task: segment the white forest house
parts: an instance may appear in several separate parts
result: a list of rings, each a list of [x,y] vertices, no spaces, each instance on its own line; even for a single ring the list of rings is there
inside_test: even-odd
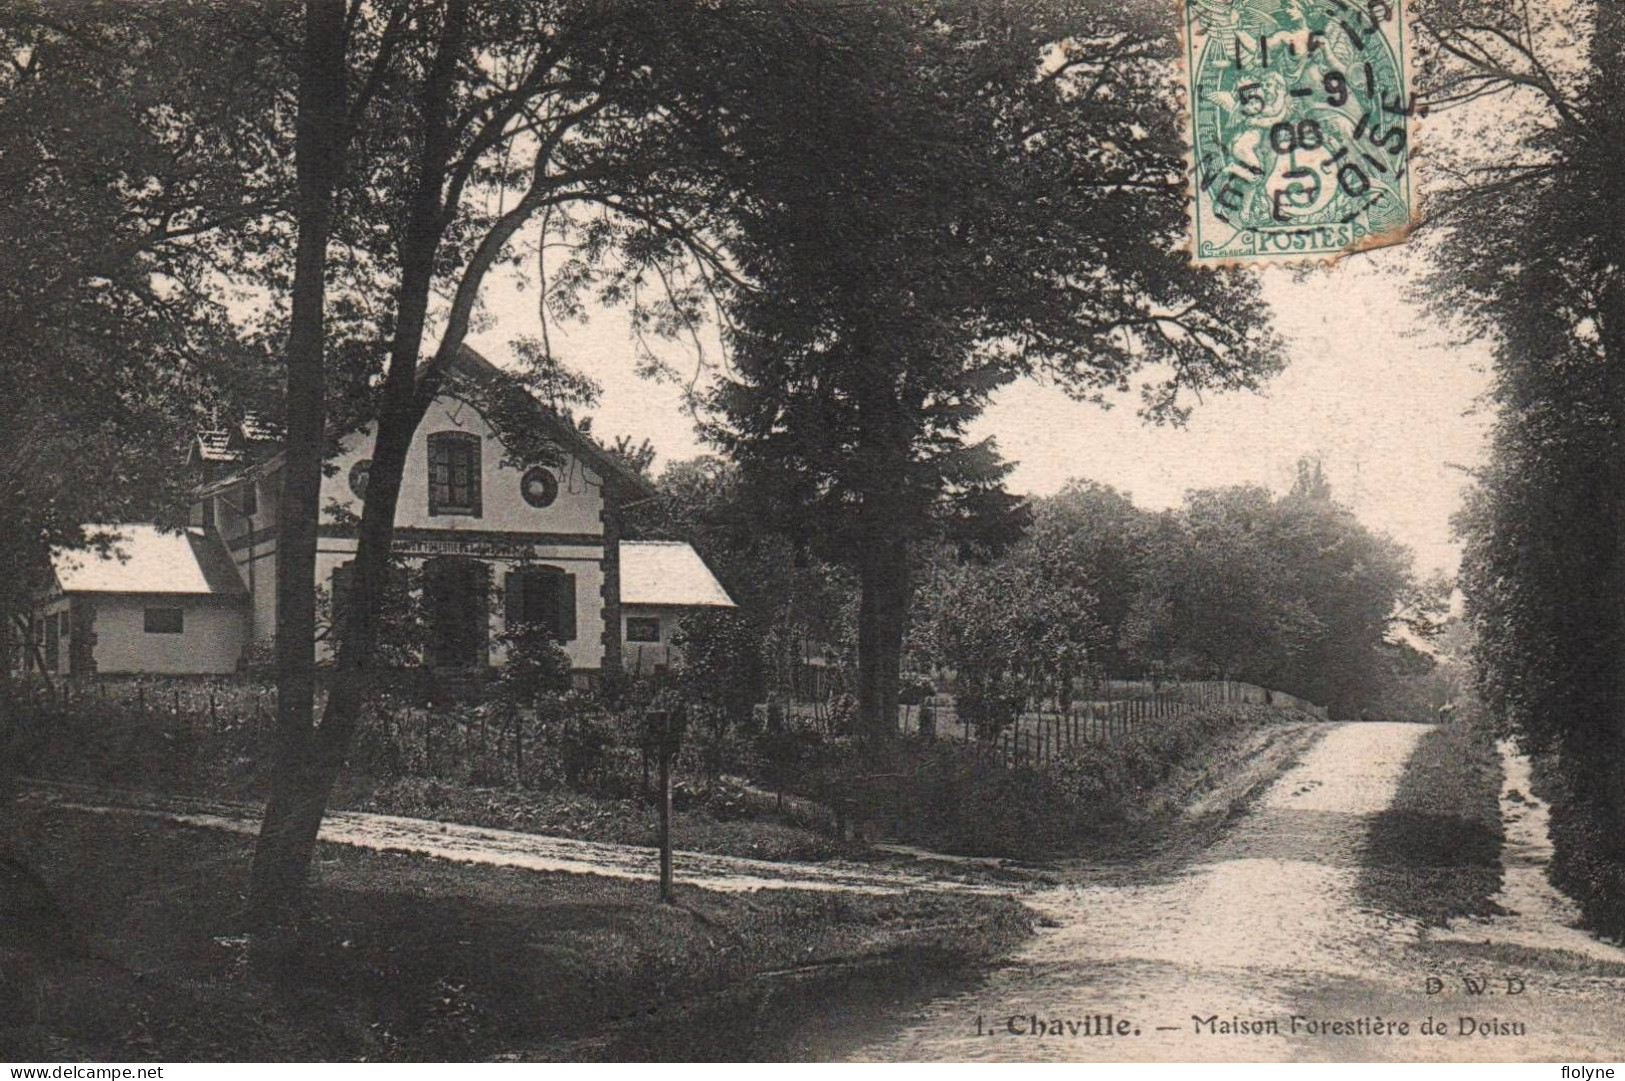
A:
[[[425,639],[422,664],[436,673],[457,675],[504,663],[499,635],[509,622],[549,625],[583,681],[617,665],[646,673],[675,661],[671,637],[686,613],[735,605],[698,553],[685,542],[621,540],[622,507],[654,496],[646,481],[567,420],[538,405],[535,416],[562,451],[560,464],[519,469],[505,462],[504,446],[468,392],[469,382],[489,379],[496,369],[468,348],[418,428],[406,465],[396,519],[395,550],[405,563],[421,571]],[[92,552],[58,552],[53,557],[54,582],[37,610],[23,666],[56,674],[225,674],[239,670],[251,652],[273,641],[281,456],[275,432],[251,421],[234,430],[199,433],[188,462],[202,477],[188,530],[164,533],[149,525],[120,525],[112,558]],[[341,599],[356,546],[354,523],[364,499],[373,432],[369,425],[342,437],[322,492],[316,581]],[[326,642],[318,642],[318,658],[327,659]]]

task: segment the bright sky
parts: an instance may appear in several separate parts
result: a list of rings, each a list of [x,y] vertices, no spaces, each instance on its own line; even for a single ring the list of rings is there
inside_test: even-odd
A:
[[[1400,296],[1414,261],[1401,249],[1354,257],[1300,277],[1274,268],[1265,272],[1266,293],[1289,345],[1290,365],[1261,394],[1208,397],[1183,430],[1147,426],[1135,416],[1135,397],[1110,410],[1071,401],[1057,389],[1025,383],[1006,388],[974,433],[995,436],[1006,458],[1018,462],[1011,489],[1036,495],[1054,492],[1072,477],[1099,480],[1131,493],[1141,507],[1175,506],[1186,490],[1253,482],[1284,492],[1300,455],[1320,454],[1336,496],[1352,505],[1362,520],[1413,549],[1418,571],[1454,570],[1459,556],[1447,520],[1458,507],[1465,475],[1450,466],[1481,463],[1488,413],[1474,408],[1487,385],[1487,354],[1482,347],[1462,348]],[[705,452],[682,405],[679,386],[639,378],[624,320],[608,311],[586,324],[551,329],[553,345],[563,360],[603,384],[603,400],[592,412],[600,438],[626,433],[652,441],[663,463]],[[534,297],[495,282],[488,300],[491,323],[470,342],[500,363],[508,358],[507,340],[539,332]],[[692,374],[694,352],[671,344],[661,350],[674,366]]]

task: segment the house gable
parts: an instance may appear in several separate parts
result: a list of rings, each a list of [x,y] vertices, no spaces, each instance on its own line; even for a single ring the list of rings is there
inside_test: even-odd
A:
[[[396,518],[396,529],[542,534],[575,537],[602,537],[606,479],[577,453],[565,452],[559,464],[521,469],[505,462],[506,453],[500,438],[478,408],[448,392],[435,399],[415,434],[405,465]],[[343,438],[322,486],[323,525],[338,528],[362,512],[366,469],[372,455],[374,426],[370,424]],[[473,483],[462,475],[463,463],[450,456],[472,457]],[[473,504],[464,501],[464,492],[472,492]]]

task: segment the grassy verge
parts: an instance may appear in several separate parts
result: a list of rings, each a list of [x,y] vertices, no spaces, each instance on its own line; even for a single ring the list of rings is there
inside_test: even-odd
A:
[[[1422,737],[1406,766],[1391,806],[1375,818],[1368,838],[1359,889],[1362,900],[1370,906],[1437,925],[1457,916],[1493,914],[1498,910],[1492,900],[1501,883],[1500,854],[1503,838],[1498,799],[1502,777],[1500,760],[1492,741],[1465,722],[1440,725]]]
[[[1259,706],[1223,706],[1143,725],[1124,739],[1076,746],[1046,765],[1007,768],[958,742],[904,743],[887,759],[838,764],[822,779],[825,798],[848,792],[861,804],[861,816],[883,835],[959,855],[1047,859],[1129,848],[1157,834],[1205,792],[1224,785],[1229,775],[1246,769],[1237,751],[1252,744],[1260,730],[1316,722],[1310,715]]]
[[[559,788],[540,790],[472,787],[435,779],[409,778],[377,781],[360,778],[347,783],[335,799],[335,809],[375,812],[580,839],[648,846],[657,844],[658,809],[648,801],[610,798]],[[816,861],[857,854],[858,846],[767,817],[731,798],[726,786],[715,786],[684,810],[680,801],[671,823],[676,844],[685,850],[779,861]]]
[[[0,1043],[9,1057],[115,1061],[772,1058],[847,992],[906,994],[910,988],[961,977],[1019,941],[1029,930],[1026,912],[1012,900],[949,895],[882,897],[784,891],[735,896],[684,888],[675,907],[657,904],[649,884],[463,865],[400,854],[321,846],[308,919],[293,952],[270,967],[249,965],[238,918],[251,840],[221,833],[42,808],[23,814],[24,847],[69,920],[89,942],[94,960],[47,960],[44,936],[9,936],[0,947]]]
[[[523,771],[498,769],[498,750],[513,751],[496,722],[468,707],[436,711],[413,709],[392,718],[386,739],[373,716],[357,740],[352,765],[332,800],[331,809],[370,811],[589,840],[645,845],[654,844],[657,813],[651,799],[637,797],[643,786],[638,753],[621,745],[605,750],[588,780],[568,783],[561,769],[561,749],[537,732],[527,737]],[[256,689],[254,713],[246,710],[244,685],[166,682],[142,685],[142,709],[130,708],[128,687],[88,691],[68,705],[30,719],[8,738],[0,731],[0,758],[27,775],[238,803],[260,803],[267,797],[271,743],[265,693]],[[726,784],[704,780],[692,761],[683,761],[677,775],[675,832],[683,849],[760,859],[816,861],[854,852],[854,848],[765,807]]]

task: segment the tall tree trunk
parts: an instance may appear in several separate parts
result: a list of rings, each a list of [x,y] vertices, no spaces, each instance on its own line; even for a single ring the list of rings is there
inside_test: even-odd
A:
[[[889,499],[867,494],[861,511],[863,547],[859,557],[860,595],[858,635],[858,703],[859,735],[866,740],[885,742],[897,739],[901,663],[911,589],[908,543],[896,528],[896,507]]]
[[[407,451],[422,410],[410,415],[384,413],[380,418],[350,588],[350,602],[345,607],[347,622],[341,639],[321,725],[309,734],[299,759],[278,772],[278,790],[285,795],[279,807],[279,850],[292,890],[297,891],[306,876],[325,811],[340,776],[363,709],[374,670],[383,593],[388,579],[394,520]]]
[[[315,622],[315,562],[326,414],[324,397],[325,273],[336,186],[343,168],[346,109],[345,0],[306,0],[295,149],[298,184],[298,234],[286,371],[286,454],[277,559],[276,659],[278,688],[277,743],[272,789],[263,819],[251,874],[250,913],[255,923],[267,929],[280,919],[302,889],[310,858],[301,837],[311,789],[307,780],[314,766]]]
[[[407,223],[399,247],[401,282],[390,357],[376,429],[346,615],[321,727],[311,730],[308,717],[300,752],[278,770],[277,849],[281,880],[295,892],[306,877],[322,819],[357,728],[374,668],[381,610],[389,575],[395,517],[407,454],[434,388],[420,384],[418,366],[433,282],[435,256],[447,224],[441,198],[452,148],[448,112],[453,80],[467,40],[467,0],[449,0],[434,62],[423,86],[424,139]],[[441,369],[461,345],[461,335],[447,335],[436,358]],[[304,599],[313,605],[314,571],[304,584]]]

